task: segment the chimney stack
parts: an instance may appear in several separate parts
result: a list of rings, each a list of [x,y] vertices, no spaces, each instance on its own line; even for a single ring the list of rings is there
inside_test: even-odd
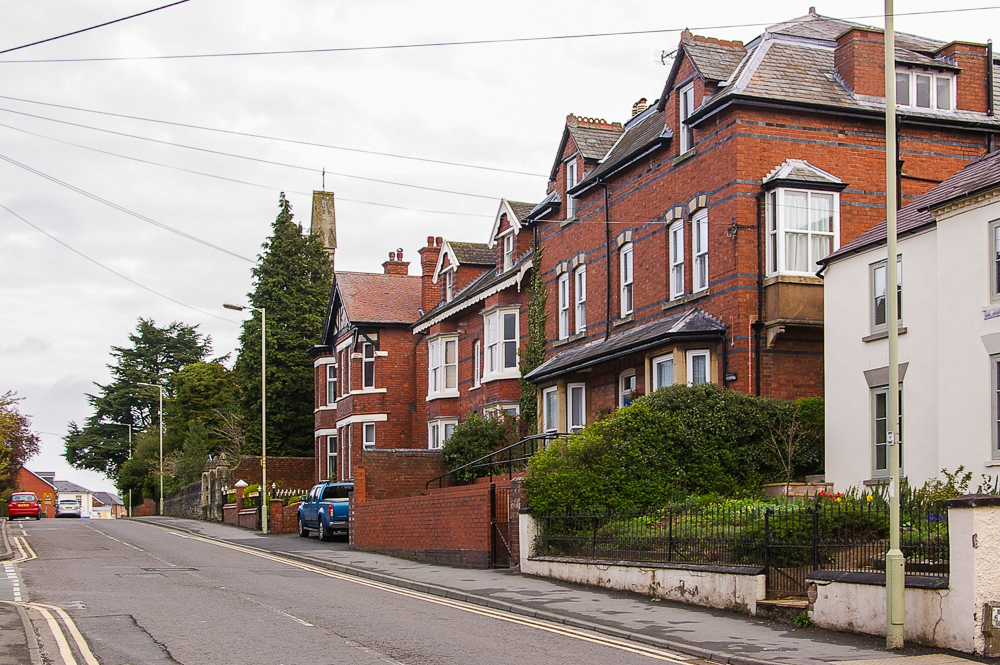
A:
[[[389,252],[389,260],[383,263],[384,274],[408,275],[408,270],[409,262],[402,261],[403,255],[403,250],[401,248],[394,252]]]
[[[313,191],[312,214],[310,228],[310,232],[318,236],[333,266],[335,251],[337,246],[334,192],[318,191]]]
[[[419,250],[421,261],[422,292],[421,299],[421,309],[427,313],[439,303],[441,297],[440,287],[432,282],[438,259],[443,242],[442,238],[438,237],[428,236],[427,241],[427,246]]]
[[[639,100],[633,105],[632,110],[632,118],[642,113],[648,108],[647,99],[644,97]]]

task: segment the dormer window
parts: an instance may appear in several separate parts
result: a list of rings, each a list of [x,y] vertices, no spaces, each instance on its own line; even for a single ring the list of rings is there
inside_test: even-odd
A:
[[[693,82],[680,89],[678,97],[679,112],[680,154],[684,154],[693,147],[693,128],[685,122],[694,113],[694,89]]]
[[[951,73],[896,69],[896,102],[898,107],[909,107],[922,109],[952,111],[955,107],[955,77]]]
[[[446,301],[450,302],[453,298],[454,292],[454,271],[448,271],[445,275],[445,297]]]
[[[514,234],[511,233],[503,237],[503,269],[506,271],[512,267],[514,260]]]

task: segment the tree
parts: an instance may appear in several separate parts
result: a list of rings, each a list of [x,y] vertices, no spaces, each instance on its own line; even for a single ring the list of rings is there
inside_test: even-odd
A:
[[[40,449],[40,442],[38,436],[30,430],[30,418],[19,411],[17,404],[22,398],[18,398],[14,392],[9,391],[0,396],[0,494],[14,489],[17,474],[27,460],[38,453]]]
[[[294,223],[290,204],[282,193],[279,199],[279,213],[272,226],[272,234],[264,244],[257,266],[253,269],[254,291],[248,295],[252,306],[266,310],[266,368],[268,453],[280,456],[308,456],[313,452],[313,365],[306,352],[320,338],[332,279],[331,265],[321,243],[314,234],[303,234],[301,227]],[[261,319],[260,312],[255,310],[252,317],[244,323],[240,341],[241,347],[234,369],[241,394],[241,408],[247,446],[255,453],[260,452],[261,430]]]
[[[140,318],[135,333],[129,335],[130,346],[112,347],[111,352],[114,362],[108,366],[113,380],[107,385],[96,384],[99,393],[86,395],[93,411],[82,427],[71,421],[65,438],[65,458],[74,468],[94,470],[105,473],[112,478],[117,478],[120,467],[128,460],[128,429],[120,425],[131,425],[136,433],[158,423],[159,392],[154,388],[142,387],[139,383],[163,384],[169,396],[172,376],[186,366],[203,360],[211,351],[211,339],[197,332],[197,327],[175,322],[159,328],[154,321]]]
[[[781,465],[785,484],[792,482],[798,468],[804,467],[815,472],[817,464],[822,469],[823,439],[824,420],[823,415],[823,400],[819,398],[803,398],[793,402],[771,401],[767,403],[768,445]]]
[[[239,407],[238,387],[234,375],[218,359],[210,362],[200,362],[189,364],[172,375],[170,382],[171,399],[165,403],[165,449],[172,452],[187,448],[186,443],[194,426],[203,433],[206,455],[218,453],[224,442],[223,437],[213,433],[223,425],[226,415],[235,412]]]
[[[504,412],[483,416],[473,413],[467,414],[466,419],[456,426],[451,436],[442,446],[442,458],[450,471],[480,459],[494,451],[517,442],[518,438],[518,419]],[[477,477],[490,475],[490,467],[483,467],[478,469],[469,469],[457,473],[456,477],[459,482],[467,482]]]

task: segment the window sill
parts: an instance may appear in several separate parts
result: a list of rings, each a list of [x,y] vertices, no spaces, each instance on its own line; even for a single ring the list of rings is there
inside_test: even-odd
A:
[[[691,158],[697,154],[696,148],[691,148],[685,152],[681,154],[672,161],[672,166],[676,166]]]
[[[669,310],[707,297],[711,292],[710,288],[694,293],[690,293],[668,301],[662,304],[661,310]]]
[[[379,388],[366,388],[368,389],[357,390],[353,390],[349,393],[350,395],[371,394],[388,393],[386,388],[377,389]]]
[[[635,314],[631,313],[627,315],[617,319],[611,324],[615,327],[617,327],[634,321],[634,315]]]
[[[452,391],[440,393],[433,393],[427,395],[426,400],[428,402],[440,399],[449,399],[461,397],[459,393],[456,389],[456,391]]]
[[[867,487],[879,486],[886,485],[890,482],[889,476],[880,477],[873,478],[863,481],[863,485]],[[900,479],[901,484],[907,481],[907,477],[901,474]]]
[[[500,373],[497,373],[483,378],[480,384],[485,384],[496,380],[513,379],[520,379],[520,371],[515,369]]]
[[[769,276],[764,279],[763,285],[766,287],[776,283],[816,284],[817,285],[822,285],[824,280],[812,274],[786,273],[780,273]]]
[[[585,338],[585,331],[584,331],[562,339],[557,340],[552,343],[553,349],[576,341]]]
[[[1000,467],[1000,459],[991,459],[984,462],[984,466],[989,467]]]
[[[560,228],[564,227],[574,222],[578,219],[575,214],[561,221],[560,222]]]
[[[318,407],[314,409],[314,412],[324,411],[327,410],[331,410],[335,411],[337,408],[336,404],[332,404],[334,405],[323,405]]]
[[[481,388],[481,384],[479,385],[475,385],[470,388],[469,388],[467,392],[471,392],[477,390]]]
[[[862,338],[862,342],[866,343],[879,340],[888,338],[888,330],[876,332]],[[903,326],[898,327],[898,335],[906,334],[907,328]]]

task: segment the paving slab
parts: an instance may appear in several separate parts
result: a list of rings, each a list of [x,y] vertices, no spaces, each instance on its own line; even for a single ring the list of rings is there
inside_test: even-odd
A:
[[[890,660],[892,665],[957,665],[971,657],[913,646],[895,652],[884,649],[884,638],[795,627],[770,620],[598,588],[589,587],[524,575],[515,570],[457,568],[351,549],[345,542],[321,543],[312,538],[302,539],[295,534],[265,535],[224,524],[165,517],[154,517],[135,520],[283,554],[293,559],[323,565],[339,571],[449,597],[464,597],[465,601],[547,619],[573,626],[602,632],[718,662],[746,665],[777,663],[792,665],[813,665],[849,662],[853,665],[872,665]],[[909,658],[945,655],[954,660],[944,661],[916,660],[911,663]]]

